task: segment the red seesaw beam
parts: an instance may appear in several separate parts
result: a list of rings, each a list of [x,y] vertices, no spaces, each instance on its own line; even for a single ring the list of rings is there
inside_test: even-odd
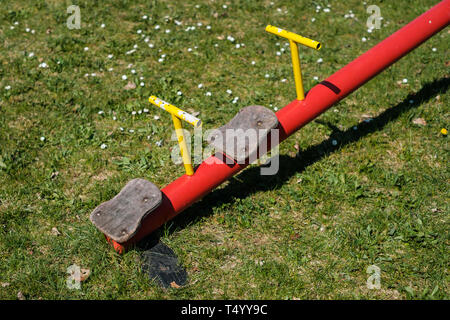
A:
[[[402,28],[310,90],[304,101],[294,100],[276,113],[279,123],[279,138],[280,142],[311,121],[385,69],[417,47],[449,24],[450,20],[450,0],[444,0]],[[228,164],[212,155],[200,165],[192,176],[184,175],[162,189],[163,199],[161,205],[144,219],[139,230],[131,239],[124,243],[118,243],[111,239],[107,240],[114,245],[115,250],[122,253],[127,246],[137,242],[170,220],[225,181],[247,166],[246,164]]]

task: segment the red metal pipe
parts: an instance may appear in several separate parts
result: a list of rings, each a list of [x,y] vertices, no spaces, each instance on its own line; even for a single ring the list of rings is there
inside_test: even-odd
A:
[[[280,136],[280,142],[317,117],[329,108],[421,44],[448,25],[450,21],[450,0],[444,0],[350,63],[310,90],[303,101],[294,100],[276,113],[279,122]],[[135,236],[125,243],[118,243],[111,239],[108,239],[117,251],[123,252],[125,247],[140,240],[186,209],[246,166],[238,164],[229,165],[215,156],[211,156],[200,165],[192,176],[183,175],[162,189],[163,199],[161,206],[145,218],[140,228]]]

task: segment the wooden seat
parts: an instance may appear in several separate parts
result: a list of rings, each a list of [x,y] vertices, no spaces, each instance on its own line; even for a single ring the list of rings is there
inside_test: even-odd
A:
[[[99,205],[90,215],[90,220],[99,230],[112,239],[120,243],[126,242],[136,233],[143,219],[160,205],[162,200],[162,194],[158,187],[149,181],[142,179],[133,179],[127,183],[125,187],[112,199]]]
[[[268,132],[278,126],[278,120],[274,112],[269,109],[262,106],[255,105],[253,106],[248,106],[242,109],[225,125],[211,132],[207,139],[208,143],[215,148],[215,150],[224,153],[239,163],[243,163],[246,159],[256,160],[258,148],[267,138]]]

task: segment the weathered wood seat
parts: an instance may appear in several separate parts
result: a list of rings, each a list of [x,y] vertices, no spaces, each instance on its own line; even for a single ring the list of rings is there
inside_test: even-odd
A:
[[[278,124],[278,120],[274,112],[269,109],[262,106],[255,105],[253,106],[248,106],[242,109],[225,125],[211,132],[207,139],[208,143],[218,151],[224,153],[239,163],[243,163],[247,159],[256,160],[258,148],[264,140],[265,141],[270,130],[276,128]]]
[[[99,230],[112,239],[120,243],[126,242],[136,233],[143,219],[160,205],[162,200],[162,194],[158,187],[152,183],[144,179],[133,179],[127,183],[125,187],[112,199],[99,205],[90,215],[90,220]]]

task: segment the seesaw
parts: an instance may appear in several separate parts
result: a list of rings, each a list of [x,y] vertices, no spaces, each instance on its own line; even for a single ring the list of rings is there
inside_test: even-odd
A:
[[[321,43],[270,25],[266,27],[266,31],[289,40],[293,67],[297,98],[275,113],[271,110],[262,106],[249,106],[242,109],[231,121],[215,131],[208,138],[208,142],[217,152],[205,160],[194,170],[183,134],[181,121],[185,121],[195,127],[201,126],[201,120],[190,114],[164,101],[153,96],[149,98],[149,102],[169,112],[172,116],[186,173],[160,190],[156,185],[144,179],[133,179],[112,199],[99,205],[91,214],[90,219],[117,251],[121,253],[129,246],[136,243],[179,214],[228,179],[262,156],[272,148],[318,116],[447,26],[450,21],[450,0],[444,0],[323,81],[304,93],[298,49],[298,44],[317,50],[321,50]],[[245,132],[249,130],[256,133],[255,139],[246,139],[243,135],[230,134],[234,132]]]

